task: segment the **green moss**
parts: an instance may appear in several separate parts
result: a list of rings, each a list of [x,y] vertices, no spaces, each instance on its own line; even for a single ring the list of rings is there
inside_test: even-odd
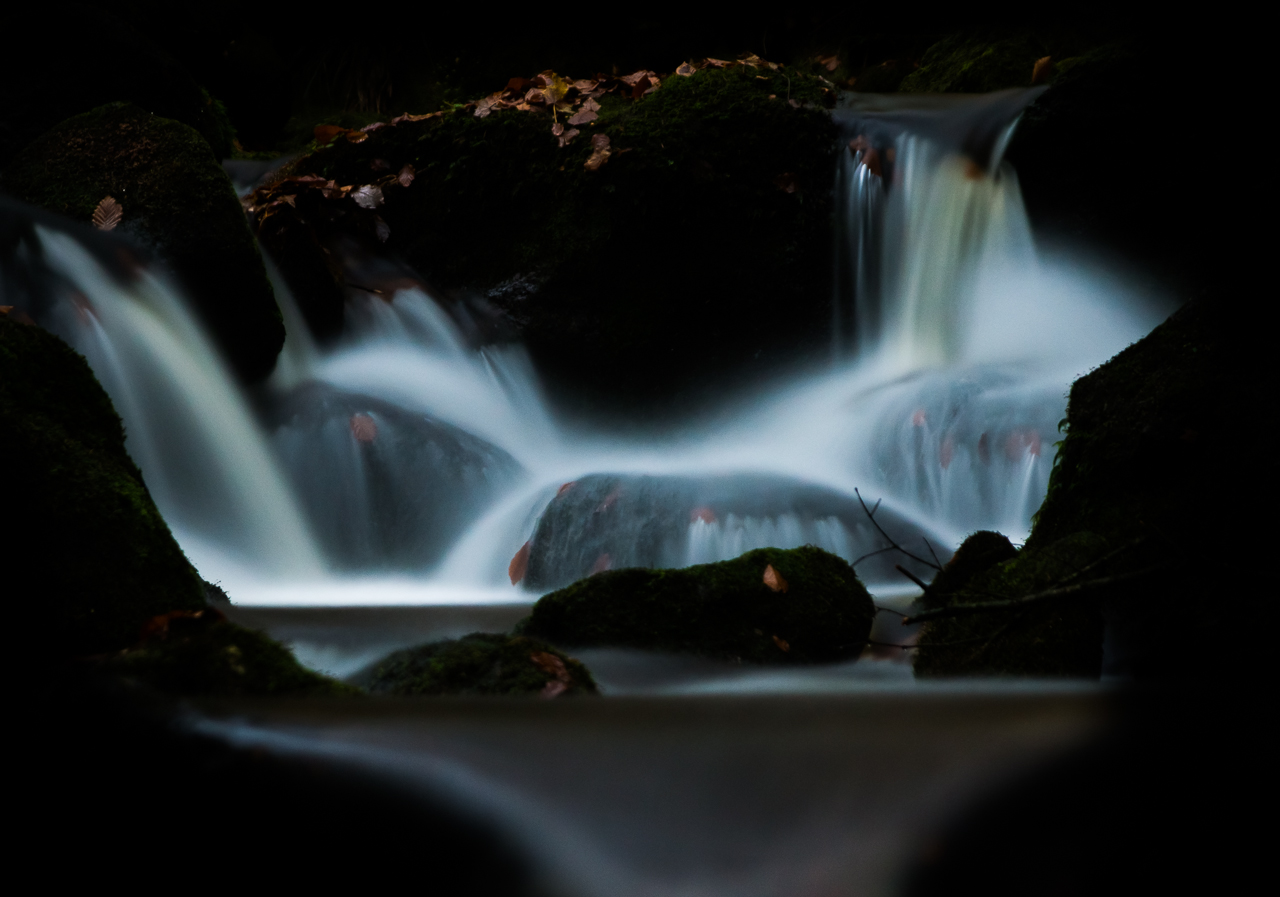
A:
[[[951,34],[925,51],[919,67],[901,81],[899,89],[903,92],[946,92],[979,93],[1009,88],[1030,86],[1035,61],[1048,54],[1045,44],[1033,35],[1025,33],[1008,34],[989,30]]]
[[[597,694],[596,684],[585,666],[549,645],[528,637],[497,634],[474,633],[458,640],[446,640],[396,652],[378,664],[369,687],[371,692],[407,696],[430,695],[526,695]]]
[[[360,690],[316,673],[301,666],[288,649],[265,634],[222,620],[206,624],[201,619],[179,619],[171,623],[164,637],[155,637],[111,660],[107,668],[124,676],[139,680],[163,692],[187,696],[287,695],[302,696],[345,696],[361,694]]]
[[[119,649],[132,643],[145,619],[172,610],[204,608],[203,586],[170,533],[125,449],[122,424],[84,359],[54,336],[36,327],[20,325],[0,316],[0,468],[6,471],[5,504],[10,525],[6,601],[34,621],[24,638],[35,641],[32,648],[76,655]]]
[[[828,662],[857,657],[866,643],[874,611],[870,597],[847,562],[814,546],[792,549],[757,549],[733,560],[679,569],[627,569],[597,574],[542,597],[517,630],[561,645],[630,647],[765,664]],[[787,582],[787,591],[772,591],[762,579],[769,565]]]
[[[977,575],[984,573],[996,565],[1017,557],[1017,550],[1005,535],[990,531],[978,531],[966,538],[946,565],[935,577],[923,599],[927,606],[940,606],[945,602],[944,597],[963,590]]]
[[[150,246],[173,268],[227,357],[244,379],[257,380],[269,373],[285,337],[282,320],[259,252],[230,183],[206,141],[192,128],[125,104],[111,104],[67,120],[27,146],[4,172],[3,187],[15,197],[86,222],[100,201],[109,194],[123,205],[121,231]]]
[[[996,675],[1097,678],[1102,661],[1102,622],[1096,598],[1037,605],[1025,610],[945,618],[927,623],[922,630],[913,666],[917,676]],[[982,544],[974,540],[964,564],[971,569],[964,571],[949,564],[935,580],[931,601],[939,606],[977,603],[1026,596],[1057,585],[1065,577],[1101,557],[1109,544],[1096,534],[1077,533],[1042,549],[1025,549],[1013,557],[974,573],[981,560],[993,561],[1003,554],[988,533]],[[943,591],[958,583],[959,589]],[[971,573],[966,581],[959,573]],[[966,550],[963,544],[957,557]]]
[[[393,170],[411,162],[418,174],[407,191],[390,191],[381,213],[391,227],[388,245],[442,288],[484,292],[520,332],[544,370],[622,400],[635,395],[669,394],[677,386],[747,363],[766,364],[797,343],[823,341],[829,317],[830,194],[834,173],[836,129],[826,111],[816,107],[823,85],[813,76],[738,68],[667,79],[659,90],[635,102],[606,95],[599,119],[564,149],[557,145],[549,114],[503,110],[479,120],[468,110],[378,130],[358,145],[341,140],[298,161],[292,171],[325,175],[345,185],[372,181],[374,160],[385,160]],[[597,172],[585,171],[592,134],[608,134],[614,154]]]

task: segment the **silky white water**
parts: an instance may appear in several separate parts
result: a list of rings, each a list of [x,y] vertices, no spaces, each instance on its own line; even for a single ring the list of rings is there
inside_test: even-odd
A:
[[[1006,115],[984,165],[941,136],[869,113],[847,117],[846,130],[872,133],[889,164],[874,174],[866,152],[842,152],[837,184],[838,278],[832,325],[833,362],[825,373],[781,380],[712,424],[692,423],[659,439],[625,438],[558,421],[527,355],[517,346],[472,346],[446,310],[421,288],[402,288],[388,298],[361,294],[349,299],[344,337],[330,348],[317,348],[288,292],[275,281],[289,336],[275,373],[256,414],[172,284],[144,272],[128,287],[106,273],[70,232],[38,229],[49,263],[75,289],[42,322],[85,354],[125,421],[129,447],[158,505],[201,574],[243,604],[393,604],[534,601],[539,591],[512,584],[508,564],[535,532],[541,513],[566,484],[605,474],[641,483],[720,483],[723,508],[687,510],[687,530],[646,562],[680,565],[730,558],[754,547],[816,544],[852,560],[870,548],[844,511],[804,510],[797,490],[818,490],[827,504],[878,500],[944,557],[969,532],[987,527],[1023,539],[1046,488],[1070,382],[1150,330],[1164,311],[1110,275],[1073,259],[1046,260],[1035,247],[1014,172],[999,156],[1015,122]],[[902,581],[870,581],[877,596],[903,592]]]

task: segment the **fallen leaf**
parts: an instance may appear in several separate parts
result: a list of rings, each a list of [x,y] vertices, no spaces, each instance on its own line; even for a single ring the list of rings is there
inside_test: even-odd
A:
[[[92,214],[92,225],[101,230],[108,231],[112,230],[118,225],[122,218],[123,208],[113,197],[107,196],[100,201]]]
[[[345,133],[347,129],[341,126],[323,124],[314,126],[313,133],[314,139],[316,143],[322,146],[329,144],[339,136]]]
[[[380,215],[374,215],[374,226],[375,234],[379,241],[384,243],[389,239],[390,233],[390,229],[388,224]]]
[[[839,67],[840,63],[838,56],[833,55],[826,57],[818,57],[817,62],[824,67],[826,71],[833,72]]]
[[[406,164],[400,171],[396,178],[400,185],[404,187],[409,187],[413,182],[416,176],[416,170],[412,164]]]
[[[771,591],[787,593],[789,587],[787,581],[770,565],[766,566],[763,575],[763,582]]]
[[[565,683],[557,680],[552,680],[547,682],[541,691],[540,696],[547,699],[555,698],[566,691],[568,687]]]
[[[1044,83],[1050,79],[1055,71],[1055,66],[1051,56],[1046,56],[1037,60],[1034,65],[1031,81],[1032,85],[1038,85]]]
[[[798,188],[798,182],[794,173],[784,173],[777,176],[774,180],[775,186],[781,191],[790,194],[795,193]]]
[[[591,156],[585,161],[584,168],[588,171],[596,171],[606,162],[611,154],[610,139],[606,134],[598,133],[593,135],[591,142],[593,150]]]
[[[594,90],[598,84],[597,80],[582,79],[572,82],[572,86],[581,93],[586,93]]]
[[[559,137],[564,133],[564,126],[561,122],[556,122],[552,128],[552,135]]]
[[[789,652],[790,646],[788,642],[775,635],[771,636],[772,640],[779,649],[784,652]]]
[[[513,586],[522,581],[527,572],[529,558],[531,546],[531,540],[525,542],[513,557],[509,565],[508,572],[509,578]]]
[[[566,683],[571,682],[571,677],[562,659],[555,655],[548,652],[535,652],[530,654],[530,660],[544,672],[561,682]]]
[[[610,553],[601,553],[594,563],[588,575],[591,576],[610,570],[612,566],[612,559]]]
[[[359,207],[371,210],[384,203],[384,197],[382,191],[379,187],[372,185],[365,185],[358,188],[352,193],[352,197]]]
[[[378,429],[375,421],[370,415],[358,413],[351,416],[349,420],[349,427],[352,434],[357,441],[365,444],[372,443],[377,437]]]
[[[687,77],[692,76],[697,71],[696,67],[689,63],[683,63],[677,67],[675,74],[680,76]]]
[[[567,145],[577,136],[581,133],[579,129],[575,128],[572,128],[559,137],[559,144],[561,148]]]
[[[711,508],[704,506],[700,506],[691,510],[690,515],[690,522],[692,523],[700,521],[708,524],[715,523],[717,519],[715,513]]]
[[[856,155],[861,152],[860,162],[867,167],[870,173],[878,177],[882,177],[882,171],[879,153],[864,135],[860,135],[849,142],[848,146],[851,153]]]
[[[556,495],[558,497],[570,490],[576,485],[576,481],[571,481],[563,484],[558,488]]]

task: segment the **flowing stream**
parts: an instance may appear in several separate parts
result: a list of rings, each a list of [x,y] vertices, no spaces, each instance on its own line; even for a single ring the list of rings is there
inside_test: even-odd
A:
[[[1031,235],[1015,172],[1001,157],[1029,90],[952,101],[856,98],[835,113],[844,131],[837,181],[837,245],[831,364],[823,373],[781,380],[710,424],[689,424],[660,438],[625,437],[559,422],[522,347],[474,346],[445,308],[420,287],[401,287],[393,295],[353,294],[342,340],[322,350],[312,342],[288,290],[275,278],[289,336],[273,378],[251,397],[238,387],[174,284],[144,268],[124,278],[74,230],[38,223],[33,230],[56,288],[39,302],[14,300],[86,356],[126,422],[128,445],[165,517],[198,570],[244,606],[528,604],[544,592],[601,569],[638,565],[678,566],[729,558],[754,547],[816,544],[852,561],[884,545],[858,499],[879,503],[876,520],[912,551],[946,557],[967,533],[988,527],[1022,540],[1045,491],[1070,382],[1150,330],[1165,311],[1109,274],[1076,260],[1042,258]],[[885,555],[861,561],[857,569],[878,599],[893,601],[912,592]]]

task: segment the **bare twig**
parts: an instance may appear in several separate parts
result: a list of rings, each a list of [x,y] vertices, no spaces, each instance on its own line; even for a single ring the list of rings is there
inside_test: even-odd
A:
[[[919,647],[915,645],[906,645],[869,640],[865,643],[870,646],[896,648],[904,650],[909,650]]]
[[[907,557],[920,563],[941,571],[941,565],[930,562],[904,549],[883,529],[875,518],[875,513],[879,508],[881,500],[876,501],[874,508],[869,509],[857,488],[854,489],[855,493],[864,512],[880,534],[889,544],[888,548],[880,550],[897,550]]]
[[[941,569],[942,565],[927,538],[922,537],[925,544],[934,560],[935,564],[938,569]]]
[[[928,610],[903,619],[904,626],[936,619],[1024,608],[1029,605],[1082,595],[1093,589],[1139,579],[1160,569],[1165,565],[1156,565],[1135,572],[1100,578],[1067,586],[1059,586],[1023,597],[970,604],[956,604]],[[1072,576],[1079,575],[1083,570]]]

